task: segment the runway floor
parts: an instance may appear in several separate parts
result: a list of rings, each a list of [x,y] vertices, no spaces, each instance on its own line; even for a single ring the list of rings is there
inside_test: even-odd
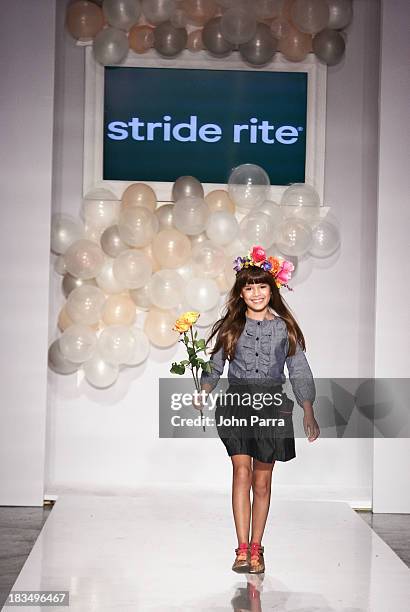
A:
[[[236,541],[231,510],[230,494],[193,491],[177,491],[145,490],[132,497],[61,494],[42,529],[14,585],[12,590],[68,590],[70,611],[95,612],[117,611],[122,612],[218,612],[234,610],[320,612],[342,611],[347,612],[408,612],[410,598],[410,569],[348,504],[341,502],[294,501],[272,498],[264,539],[266,572],[260,576],[234,574],[231,569]],[[23,610],[56,611],[52,606],[25,606]],[[4,611],[15,610],[15,606],[3,606]]]

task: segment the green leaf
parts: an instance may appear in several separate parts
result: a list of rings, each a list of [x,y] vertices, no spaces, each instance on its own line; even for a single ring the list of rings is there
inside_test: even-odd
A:
[[[171,368],[170,371],[170,372],[175,374],[182,375],[185,373],[185,366],[177,363],[173,363]]]
[[[204,339],[200,339],[196,341],[196,346],[197,348],[202,350],[205,349],[205,341]]]

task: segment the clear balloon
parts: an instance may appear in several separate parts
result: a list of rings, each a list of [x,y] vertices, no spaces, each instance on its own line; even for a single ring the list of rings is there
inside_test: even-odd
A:
[[[194,177],[190,176],[180,176],[175,182],[172,189],[172,198],[175,203],[180,199],[191,197],[204,198],[204,191],[202,185],[199,180]]]
[[[92,2],[80,0],[68,5],[66,17],[66,28],[75,39],[86,42],[92,40],[103,27],[104,23],[104,18],[101,8]]]
[[[97,388],[107,388],[114,384],[118,378],[119,374],[119,367],[108,363],[102,358],[100,354],[96,351],[92,357],[83,364],[83,369],[86,380],[93,386]]]
[[[132,325],[136,319],[136,310],[135,303],[127,293],[120,293],[122,294],[109,295],[105,302],[102,314],[102,319],[106,326],[117,325]]]
[[[151,263],[152,267],[152,272],[154,273],[158,271],[161,267],[159,263],[156,259],[152,248],[152,242],[148,245],[140,249],[149,259]]]
[[[275,240],[275,226],[272,218],[268,215],[262,212],[251,211],[241,221],[239,225],[239,237],[243,244],[248,248],[250,248],[254,245],[262,245],[265,249],[272,245]]]
[[[67,250],[64,255],[67,271],[74,276],[83,279],[88,279],[96,277],[102,269],[105,259],[103,251],[98,245],[91,241],[86,239],[80,239],[73,243]]]
[[[146,246],[150,243],[157,232],[159,228],[159,221],[152,211],[142,206],[128,206],[120,212],[118,225],[120,237],[127,245],[139,248]]]
[[[63,278],[62,283],[62,288],[64,296],[67,298],[72,291],[78,287],[87,285],[90,286],[97,286],[96,280],[95,278],[87,279],[80,279],[72,275],[68,272],[66,272]]]
[[[67,300],[66,309],[68,315],[74,323],[79,323],[83,325],[92,325],[98,322],[101,317],[105,301],[105,294],[99,287],[85,285],[75,288],[70,294]]]
[[[69,215],[61,214],[53,214],[51,221],[51,250],[57,254],[64,254],[70,245],[84,237],[84,227],[79,221]]]
[[[350,23],[352,19],[353,15],[353,9],[352,0],[327,0],[329,8],[329,21],[327,27],[331,29],[340,30],[346,28]]]
[[[101,333],[98,339],[97,346],[98,352],[103,359],[108,363],[114,365],[119,365],[124,364],[131,359],[134,351],[134,347],[135,339],[130,329],[127,325],[119,324],[114,324],[105,328]]]
[[[157,199],[154,190],[148,185],[144,183],[134,183],[127,187],[122,196],[121,201],[121,209],[131,206],[139,206],[147,209],[153,212],[156,208],[157,204]]]
[[[126,288],[114,277],[113,270],[113,258],[106,258],[105,262],[102,269],[96,279],[97,286],[101,289],[107,294],[114,294],[121,293]]]
[[[176,9],[176,4],[175,0],[143,0],[142,5],[142,9],[145,17],[148,22],[154,25],[157,25],[169,20],[170,20]]]
[[[173,222],[176,228],[183,233],[189,235],[195,235],[204,231],[207,224],[209,213],[209,209],[203,198],[194,197],[185,197],[187,198],[179,199],[175,204],[174,209]]]
[[[330,66],[334,65],[340,62],[345,52],[345,41],[342,35],[337,30],[325,29],[315,36],[313,40],[313,51],[318,58],[325,63]]]
[[[215,280],[211,278],[193,278],[187,282],[185,288],[184,296],[188,304],[195,310],[200,312],[215,308],[219,303],[220,295],[218,286]]]
[[[215,0],[183,0],[181,5],[188,18],[188,23],[198,26],[202,26],[215,16],[217,9],[217,5]]]
[[[178,317],[176,311],[170,310],[165,310],[154,307],[147,314],[144,324],[144,331],[152,344],[160,348],[167,348],[176,344],[179,339],[179,332],[172,330],[173,325]]]
[[[136,53],[141,54],[145,53],[153,47],[154,39],[154,28],[148,25],[135,25],[130,31],[128,36],[130,49]]]
[[[195,246],[192,250],[192,266],[195,275],[199,277],[206,277],[210,278],[215,277],[223,272],[225,263],[225,255],[224,251],[221,247],[209,240],[207,240]]]
[[[281,15],[277,16],[271,23],[270,27],[272,34],[278,41],[283,38],[289,35],[291,31],[291,26],[288,20]]]
[[[127,35],[124,31],[109,27],[100,31],[95,37],[93,45],[93,50],[96,61],[103,65],[115,64],[119,64],[126,58],[129,48],[129,44]]]
[[[191,247],[192,249],[198,244],[200,244],[209,239],[208,235],[207,235],[206,231],[204,231],[196,235],[190,236],[189,237],[191,243]]]
[[[117,257],[121,253],[129,248],[122,240],[120,236],[119,229],[118,225],[116,224],[106,228],[101,236],[100,241],[101,247],[105,254],[113,258]]]
[[[281,206],[275,202],[270,200],[266,200],[261,204],[257,206],[254,210],[254,212],[262,212],[266,214],[271,217],[275,225],[280,223],[283,219],[283,214]]]
[[[162,230],[154,237],[152,245],[154,255],[159,264],[164,268],[177,268],[185,264],[189,260],[191,253],[191,244],[189,238],[179,230],[172,228]]]
[[[104,0],[103,5],[103,11],[106,19],[109,25],[120,30],[129,31],[132,26],[136,24],[141,14],[141,5],[139,0]]]
[[[225,245],[229,243],[238,235],[239,229],[239,225],[235,216],[230,212],[221,210],[213,212],[210,214],[206,228],[206,233],[210,240],[211,240],[218,245]]]
[[[335,225],[326,220],[322,220],[314,226],[312,231],[313,241],[308,253],[314,257],[321,258],[329,257],[331,255],[339,248],[341,242],[339,230]]]
[[[216,321],[219,317],[219,304],[213,308],[205,311],[201,311],[200,316],[195,324],[199,327],[207,327]]]
[[[263,23],[258,23],[255,35],[246,43],[239,45],[239,51],[242,58],[251,65],[260,66],[270,62],[276,52],[277,42],[273,36],[269,26]]]
[[[174,57],[184,50],[186,46],[188,38],[187,32],[185,28],[176,28],[169,20],[157,26],[154,31],[154,42],[153,46],[159,54],[165,57]]]
[[[228,180],[228,192],[231,199],[236,205],[239,210],[244,211],[248,211],[262,203],[269,197],[270,185],[270,180],[268,175],[263,168],[254,164],[243,164],[233,169]]]
[[[148,357],[150,352],[150,345],[149,340],[147,336],[143,330],[135,327],[131,328],[131,332],[134,338],[132,353],[130,357],[124,362],[125,365],[133,367],[138,365],[145,361]]]
[[[113,272],[116,279],[125,287],[131,289],[136,289],[141,287],[147,283],[152,273],[152,264],[148,256],[141,251],[136,249],[130,249],[123,252],[115,258],[113,265]]]
[[[153,274],[149,282],[149,292],[152,303],[159,308],[166,309],[175,308],[179,304],[180,296],[183,292],[185,283],[177,271],[170,269],[162,269]]]
[[[234,214],[235,212],[235,205],[232,200],[231,200],[227,191],[218,189],[210,192],[206,195],[205,200],[211,212],[222,211]]]
[[[173,203],[167,203],[169,204],[164,204],[155,210],[155,215],[157,216],[159,223],[159,231],[166,228],[170,228],[174,227],[173,223],[174,205]]]
[[[327,0],[294,0],[291,9],[291,17],[294,24],[300,31],[311,34],[315,34],[327,27],[329,20],[329,8]]]
[[[312,244],[312,230],[309,224],[304,221],[291,218],[284,220],[277,229],[276,245],[278,249],[287,255],[301,256],[308,252]]]
[[[284,56],[288,60],[298,62],[304,60],[309,52],[310,53],[312,49],[312,38],[311,34],[302,32],[290,25],[287,34],[279,39],[278,45],[278,49]]]
[[[135,289],[130,289],[129,294],[132,299],[138,308],[144,311],[149,309],[153,306],[150,295],[149,288],[149,280],[146,284],[139,288]]]
[[[257,25],[255,14],[253,12],[241,7],[233,7],[225,12],[221,19],[221,32],[224,39],[234,45],[239,45],[247,42],[253,38],[256,33]]]
[[[56,339],[50,346],[48,352],[48,365],[50,369],[57,373],[66,375],[74,373],[78,370],[79,364],[70,361],[65,357],[61,351],[60,346],[60,340]]]
[[[320,198],[316,189],[312,186],[306,183],[294,183],[283,192],[280,204],[283,206],[312,207],[320,206]]]
[[[208,50],[208,52],[217,57],[224,57],[229,55],[233,50],[235,45],[224,38],[221,27],[221,17],[215,17],[208,22],[204,27],[202,33],[202,39],[204,47]]]
[[[65,330],[59,339],[59,347],[62,354],[67,360],[77,364],[82,363],[91,357],[95,349],[97,341],[97,337],[95,332],[91,330],[88,326],[80,324],[74,324]]]
[[[106,228],[113,224],[117,223],[120,210],[120,203],[116,198],[114,199],[108,198],[109,192],[106,193],[108,194],[100,193],[100,197],[95,193],[87,194],[87,197],[83,199],[80,214],[86,224],[98,228]]]

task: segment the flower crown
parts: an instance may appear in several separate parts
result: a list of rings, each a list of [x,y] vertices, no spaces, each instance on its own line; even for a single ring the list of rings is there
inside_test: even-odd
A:
[[[266,271],[270,272],[275,279],[276,285],[279,289],[283,286],[287,288],[290,292],[294,290],[287,283],[291,278],[291,274],[294,269],[294,265],[293,263],[282,258],[269,256],[267,259],[266,253],[262,246],[256,245],[243,257],[238,256],[233,261],[234,265],[233,268],[237,273],[244,268],[248,268],[250,266],[256,266],[261,268]]]

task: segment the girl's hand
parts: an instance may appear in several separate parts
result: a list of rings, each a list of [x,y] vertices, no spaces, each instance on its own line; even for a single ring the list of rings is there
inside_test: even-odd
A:
[[[315,419],[313,415],[309,413],[305,413],[303,420],[303,424],[305,433],[309,441],[312,442],[317,439],[320,434],[320,430],[318,424]]]

